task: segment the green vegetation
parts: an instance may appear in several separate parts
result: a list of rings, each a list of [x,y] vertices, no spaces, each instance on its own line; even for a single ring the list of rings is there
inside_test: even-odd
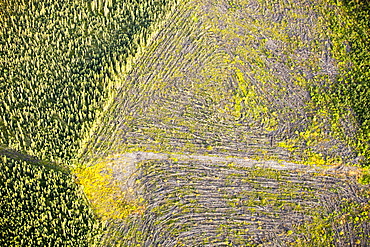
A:
[[[347,165],[368,167],[370,157],[369,32],[369,5],[366,1],[282,0],[186,0],[69,0],[65,2],[46,0],[0,1],[0,184],[0,245],[59,245],[84,246],[96,244],[106,246],[193,246],[199,245],[250,246],[339,246],[344,245],[367,246],[369,233],[369,168],[348,170]],[[284,169],[285,165],[293,161],[313,166]],[[246,162],[225,162],[225,157]],[[277,170],[267,168],[273,161]]]
[[[18,161],[11,158],[1,155],[0,166],[0,246],[90,246],[99,230],[99,224],[96,220],[94,214],[87,204],[85,198],[75,183],[71,174],[65,173],[51,169],[46,169],[42,165],[36,166],[25,161]]]
[[[324,11],[324,23],[329,27],[328,31],[331,42],[331,55],[336,59],[338,70],[337,83],[334,83],[327,88],[326,92],[317,87],[312,88],[312,96],[315,100],[316,105],[326,110],[332,115],[336,124],[333,128],[333,133],[340,131],[343,137],[356,151],[363,161],[363,165],[368,166],[370,157],[370,115],[369,111],[370,103],[370,43],[370,6],[368,1],[354,1],[345,0],[343,1],[328,1],[327,9],[335,8],[335,11]],[[348,126],[351,119],[355,118],[354,128]]]
[[[108,97],[113,97],[112,92],[119,75],[130,70],[132,59],[145,45],[153,31],[157,30],[161,19],[173,5],[173,1],[157,1],[95,0],[91,1],[71,0],[64,3],[50,0],[28,1],[3,1],[1,5],[0,34],[0,65],[0,143],[17,150],[21,150],[42,159],[61,162],[72,159],[80,141],[103,107]]]
[[[72,164],[81,142],[100,113],[114,98],[116,85],[121,84],[121,77],[131,70],[131,64],[160,26],[166,14],[173,8],[176,1],[161,1],[96,0],[88,1],[81,0],[57,1],[43,0],[29,1],[18,0],[14,1],[0,1],[0,156],[9,158],[1,160],[1,226],[0,246],[53,246],[57,245],[76,246],[88,246],[98,232],[96,224],[97,216],[93,215],[79,185],[75,184],[68,166]],[[85,179],[80,183],[88,189]]]

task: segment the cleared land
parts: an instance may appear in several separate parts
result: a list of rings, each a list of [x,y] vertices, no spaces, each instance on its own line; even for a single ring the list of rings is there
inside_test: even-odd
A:
[[[305,236],[309,239],[309,235],[302,230],[298,231],[297,226],[318,227],[314,230],[321,230],[320,222],[316,222],[312,225],[307,224],[315,217],[319,218],[323,215],[329,216],[333,209],[338,210],[337,214],[342,214],[341,207],[347,202],[361,204],[363,199],[353,194],[359,194],[359,187],[352,182],[349,177],[339,175],[335,171],[322,173],[311,168],[288,170],[292,168],[286,167],[282,170],[262,168],[257,165],[252,166],[251,162],[233,163],[196,158],[175,161],[171,159],[154,159],[155,154],[151,160],[144,160],[138,161],[137,165],[142,172],[136,176],[136,182],[132,188],[137,192],[137,196],[145,199],[145,211],[141,214],[134,214],[122,221],[117,220],[110,223],[110,229],[101,243],[108,246],[115,245],[129,246],[138,244],[142,246],[216,246],[220,245],[245,246],[283,246],[294,243],[296,239],[301,239],[305,247]],[[365,244],[367,240],[367,232],[362,232],[358,229],[366,229],[368,223],[364,219],[355,224],[345,222],[343,226],[339,224],[333,229],[336,240],[342,244],[352,240]],[[340,233],[344,228],[349,229],[344,233]],[[120,162],[127,160],[122,156]],[[256,162],[263,166],[265,162]],[[345,171],[342,175],[348,175]]]
[[[95,167],[106,167],[99,172],[110,175],[104,179],[122,190],[128,207],[136,205],[129,218],[117,219],[122,206],[103,216],[108,220],[107,233],[100,242],[106,245],[181,246],[251,245],[282,246],[293,244],[307,246],[341,245],[351,243],[367,246],[369,233],[366,190],[355,182],[356,169],[346,169],[346,164],[358,164],[362,159],[346,141],[348,137],[356,138],[358,126],[353,112],[347,111],[338,117],[335,110],[319,104],[314,98],[327,93],[320,91],[336,83],[339,68],[331,53],[331,36],[326,31],[324,10],[316,1],[237,1],[189,1],[180,3],[151,43],[137,59],[128,75],[121,78],[115,99],[106,108],[81,149],[80,160],[92,172]],[[362,215],[355,223],[344,215],[357,215]],[[94,197],[97,207],[107,201]]]
[[[250,2],[231,7],[227,2],[203,2],[184,3],[175,11],[161,32],[154,38],[153,43],[139,59],[128,76],[122,79],[123,85],[119,88],[116,99],[103,115],[103,119],[96,127],[94,133],[96,137],[86,144],[86,158],[90,152],[93,158],[128,150],[139,150],[237,155],[271,159],[314,159],[315,163],[326,160],[357,163],[356,155],[340,137],[332,134],[332,116],[315,104],[310,95],[310,87],[319,86],[324,87],[334,81],[336,74],[335,62],[330,56],[328,48],[324,44],[329,41],[329,36],[318,45],[314,44],[323,34],[316,12],[310,8],[312,2],[282,3],[274,5],[276,9],[271,9],[271,3]],[[351,120],[351,116],[342,116],[346,123],[349,134],[356,133],[355,122]]]

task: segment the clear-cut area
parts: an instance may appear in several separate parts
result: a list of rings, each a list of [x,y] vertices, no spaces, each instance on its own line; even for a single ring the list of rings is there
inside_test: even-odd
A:
[[[335,82],[338,75],[337,61],[330,54],[330,36],[323,31],[322,13],[314,9],[312,1],[287,2],[253,1],[187,1],[179,4],[146,48],[136,59],[131,71],[124,77],[115,97],[92,132],[92,138],[87,140],[80,159],[89,167],[104,163],[110,170],[111,181],[122,190],[130,205],[135,205],[134,198],[142,210],[131,213],[127,218],[111,220],[102,241],[105,245],[178,246],[284,246],[292,244],[305,246],[310,243],[310,236],[322,231],[325,224],[321,217],[333,217],[333,235],[337,245],[355,241],[364,247],[367,243],[368,223],[338,223],[343,216],[346,203],[365,205],[364,187],[355,182],[360,170],[352,166],[362,160],[340,135],[332,132],[333,126],[339,122],[345,125],[344,133],[352,136],[357,126],[351,111],[335,121],[324,106],[316,103],[312,95],[313,88],[328,87]],[[323,245],[332,240],[318,240]],[[330,216],[334,212],[341,216]]]
[[[43,0],[0,1],[0,246],[286,246],[315,247],[370,246],[370,58],[370,2],[354,0],[73,0],[64,1]]]

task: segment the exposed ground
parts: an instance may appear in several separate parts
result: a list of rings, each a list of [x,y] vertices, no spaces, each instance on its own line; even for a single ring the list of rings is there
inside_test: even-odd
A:
[[[212,169],[204,164],[216,165],[219,164],[226,164],[232,167],[240,167],[261,170],[273,170],[277,172],[282,171],[288,171],[314,174],[318,173],[329,174],[335,174],[342,177],[351,176],[355,176],[359,174],[359,169],[355,167],[341,166],[326,167],[322,166],[306,165],[282,161],[264,160],[254,160],[244,157],[230,157],[219,155],[192,155],[145,152],[137,152],[120,154],[107,158],[104,163],[105,171],[109,173],[111,177],[117,184],[121,190],[125,192],[126,200],[131,201],[145,196],[140,179],[143,175],[143,170],[147,169],[139,164],[145,162],[154,160],[157,162],[183,162],[200,163],[200,167],[207,169]]]
[[[284,246],[294,242],[298,238],[303,238],[304,234],[297,231],[297,227],[311,221],[313,217],[320,217],[320,213],[332,210],[328,205],[339,208],[344,200],[353,200],[359,189],[350,179],[348,171],[337,169],[326,171],[312,167],[306,167],[295,164],[276,164],[263,161],[259,162],[241,159],[200,156],[184,156],[176,155],[169,158],[165,154],[143,153],[133,153],[111,158],[112,164],[117,164],[114,160],[127,163],[136,162],[139,173],[133,176],[137,181],[130,186],[136,191],[136,196],[145,198],[145,214],[132,215],[124,221],[117,220],[110,223],[110,231],[100,243],[109,246],[133,246],[137,244],[141,246],[234,246]],[[334,229],[340,242],[345,243],[358,230],[348,222],[341,226],[353,230],[340,235],[342,228]],[[360,241],[365,247],[366,237],[359,235],[351,238]],[[368,223],[362,222],[362,227],[366,227]],[[276,169],[266,168],[270,166]]]
[[[336,73],[335,62],[329,55],[328,38],[323,31],[311,1],[304,1],[274,4],[255,1],[243,2],[233,5],[219,0],[216,5],[211,1],[191,1],[180,5],[144,53],[140,57],[127,77],[123,78],[115,100],[105,113],[102,122],[96,125],[94,136],[86,143],[84,159],[94,158],[121,152],[141,150],[170,152],[236,155],[272,159],[294,159],[299,160],[311,158],[341,160],[345,162],[357,162],[355,154],[338,137],[331,134],[331,116],[326,112],[321,112],[311,99],[309,87],[319,85],[324,89],[327,84],[333,83]],[[348,116],[346,127],[351,135],[354,131],[354,124]]]
[[[128,75],[121,78],[115,100],[108,106],[81,150],[81,162],[91,168],[103,164],[113,183],[121,189],[127,202],[140,204],[144,210],[133,214],[124,220],[108,220],[108,229],[101,242],[106,245],[139,246],[254,246],[285,246],[293,243],[304,246],[337,245],[355,243],[360,247],[368,244],[369,227],[365,220],[356,225],[347,222],[339,226],[334,224],[341,216],[330,216],[331,210],[339,210],[344,201],[355,201],[360,205],[366,205],[368,199],[360,196],[361,186],[354,182],[358,171],[346,164],[357,164],[360,159],[337,133],[332,133],[333,117],[312,100],[312,88],[324,90],[335,82],[337,74],[336,61],[330,56],[330,37],[327,33],[320,3],[315,1],[191,1],[181,2],[160,31],[136,61]],[[357,126],[349,112],[338,121],[345,121],[344,134],[353,135]],[[321,230],[325,239],[314,240]],[[330,228],[324,217],[333,218]]]

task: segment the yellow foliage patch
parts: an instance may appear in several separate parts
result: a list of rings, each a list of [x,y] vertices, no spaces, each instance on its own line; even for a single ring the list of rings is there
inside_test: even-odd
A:
[[[77,177],[77,181],[83,188],[85,194],[90,201],[91,205],[98,217],[101,217],[102,220],[115,219],[123,219],[132,214],[140,214],[144,212],[145,207],[142,203],[142,200],[127,201],[125,198],[125,192],[118,186],[118,182],[113,179],[112,172],[105,163],[101,163],[87,167],[76,168],[75,173]]]

